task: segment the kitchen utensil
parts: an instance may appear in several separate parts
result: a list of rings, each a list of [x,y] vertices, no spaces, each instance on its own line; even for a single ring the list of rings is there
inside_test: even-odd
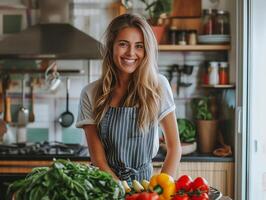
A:
[[[6,123],[10,123],[12,121],[11,114],[10,105],[11,107],[11,98],[7,95],[7,91],[10,85],[10,76],[8,75],[4,75],[2,82],[3,95],[4,103],[4,120]]]
[[[26,108],[25,108],[24,104],[25,106],[25,93],[24,88],[25,80],[24,76],[22,80],[21,79],[22,95],[22,104],[18,112],[18,126],[25,126],[28,122],[29,114],[29,110]]]
[[[56,62],[53,61],[47,69],[46,68],[45,75],[45,79],[48,90],[49,89],[53,91],[57,89],[61,82],[60,77],[60,75],[58,71],[57,70],[57,66]]]
[[[33,92],[34,88],[34,81],[32,78],[30,86],[30,107],[29,118],[29,122],[33,122],[35,121],[34,108],[34,96]]]
[[[60,115],[59,120],[58,120],[61,125],[61,126],[66,127],[70,127],[74,121],[74,116],[69,110],[69,94],[70,80],[68,77],[66,80],[66,111]]]

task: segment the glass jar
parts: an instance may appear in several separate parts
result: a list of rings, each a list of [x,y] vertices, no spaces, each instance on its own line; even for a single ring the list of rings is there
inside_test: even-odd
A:
[[[215,29],[215,34],[225,35],[229,35],[230,33],[230,28],[229,13],[228,11],[220,10],[217,13],[216,21],[215,26],[216,26]]]
[[[219,84],[224,85],[229,83],[229,78],[228,67],[228,63],[226,62],[220,62],[219,73]]]
[[[219,84],[219,65],[218,65],[219,63],[214,61],[212,62],[210,62],[209,65],[209,84],[211,85],[215,85]]]
[[[210,35],[214,34],[214,29],[215,19],[217,11],[216,9],[204,9],[203,12],[202,20],[201,31],[201,35]]]
[[[181,45],[186,45],[187,44],[186,39],[186,31],[184,30],[179,30],[178,33],[178,44]]]
[[[178,30],[177,27],[173,26],[172,25],[169,29],[169,44],[173,44],[174,45],[178,43],[177,34]]]
[[[196,45],[197,43],[197,31],[195,30],[188,30],[187,33],[187,43],[190,45]]]

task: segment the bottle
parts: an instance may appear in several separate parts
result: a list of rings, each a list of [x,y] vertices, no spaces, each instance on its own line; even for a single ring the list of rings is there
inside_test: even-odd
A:
[[[220,62],[219,73],[219,84],[223,84],[221,85],[228,84],[229,82],[228,67],[228,63],[226,62]]]
[[[204,9],[203,11],[202,22],[201,31],[201,35],[210,35],[214,34],[215,17],[216,17],[217,10],[213,9]]]
[[[177,34],[178,29],[177,28],[176,26],[171,26],[169,30],[169,43],[174,45],[178,43]]]
[[[195,30],[188,30],[187,33],[188,36],[187,39],[189,45],[196,45],[197,43],[197,31]]]
[[[187,44],[186,39],[186,31],[184,30],[179,30],[178,33],[178,45],[186,45]]]
[[[219,84],[219,67],[218,62],[213,62],[215,61],[209,63],[209,84],[211,85],[215,85]]]
[[[229,13],[228,11],[220,10],[217,13],[217,14],[215,26],[215,34],[225,35],[229,35],[230,33],[230,28],[229,17]]]

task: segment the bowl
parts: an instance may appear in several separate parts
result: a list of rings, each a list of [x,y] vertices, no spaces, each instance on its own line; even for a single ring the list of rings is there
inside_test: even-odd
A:
[[[196,151],[197,147],[197,143],[195,142],[191,142],[193,143],[181,143],[182,155],[187,155],[192,153]],[[160,143],[160,146],[165,153],[167,151],[166,144],[164,143]]]

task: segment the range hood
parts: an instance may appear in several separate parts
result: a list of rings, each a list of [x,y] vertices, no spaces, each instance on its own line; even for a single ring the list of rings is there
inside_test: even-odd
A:
[[[50,23],[47,12],[45,10],[51,10],[49,6],[45,5],[48,8],[41,8],[41,19],[45,19],[40,23],[36,25],[30,27],[16,34],[13,34],[3,39],[0,43],[0,58],[3,59],[101,59],[100,49],[101,43],[92,37],[79,30],[73,26],[68,23],[63,23],[59,22],[54,23]],[[68,8],[68,3],[66,4],[67,1],[61,0],[64,4],[64,6],[58,4],[58,9],[64,8]],[[47,0],[40,0],[41,3],[50,2]],[[54,6],[52,2],[50,6]],[[55,18],[55,15],[50,18]],[[61,2],[60,1],[53,1],[55,2]],[[56,18],[58,19],[58,15]]]
[[[69,24],[50,23],[48,24],[38,24],[31,27],[21,32],[7,37],[0,41],[0,59],[11,59],[15,58],[24,59],[42,59],[46,58],[51,59],[100,59],[101,57],[99,49],[101,44],[90,36],[80,31],[74,27]]]

